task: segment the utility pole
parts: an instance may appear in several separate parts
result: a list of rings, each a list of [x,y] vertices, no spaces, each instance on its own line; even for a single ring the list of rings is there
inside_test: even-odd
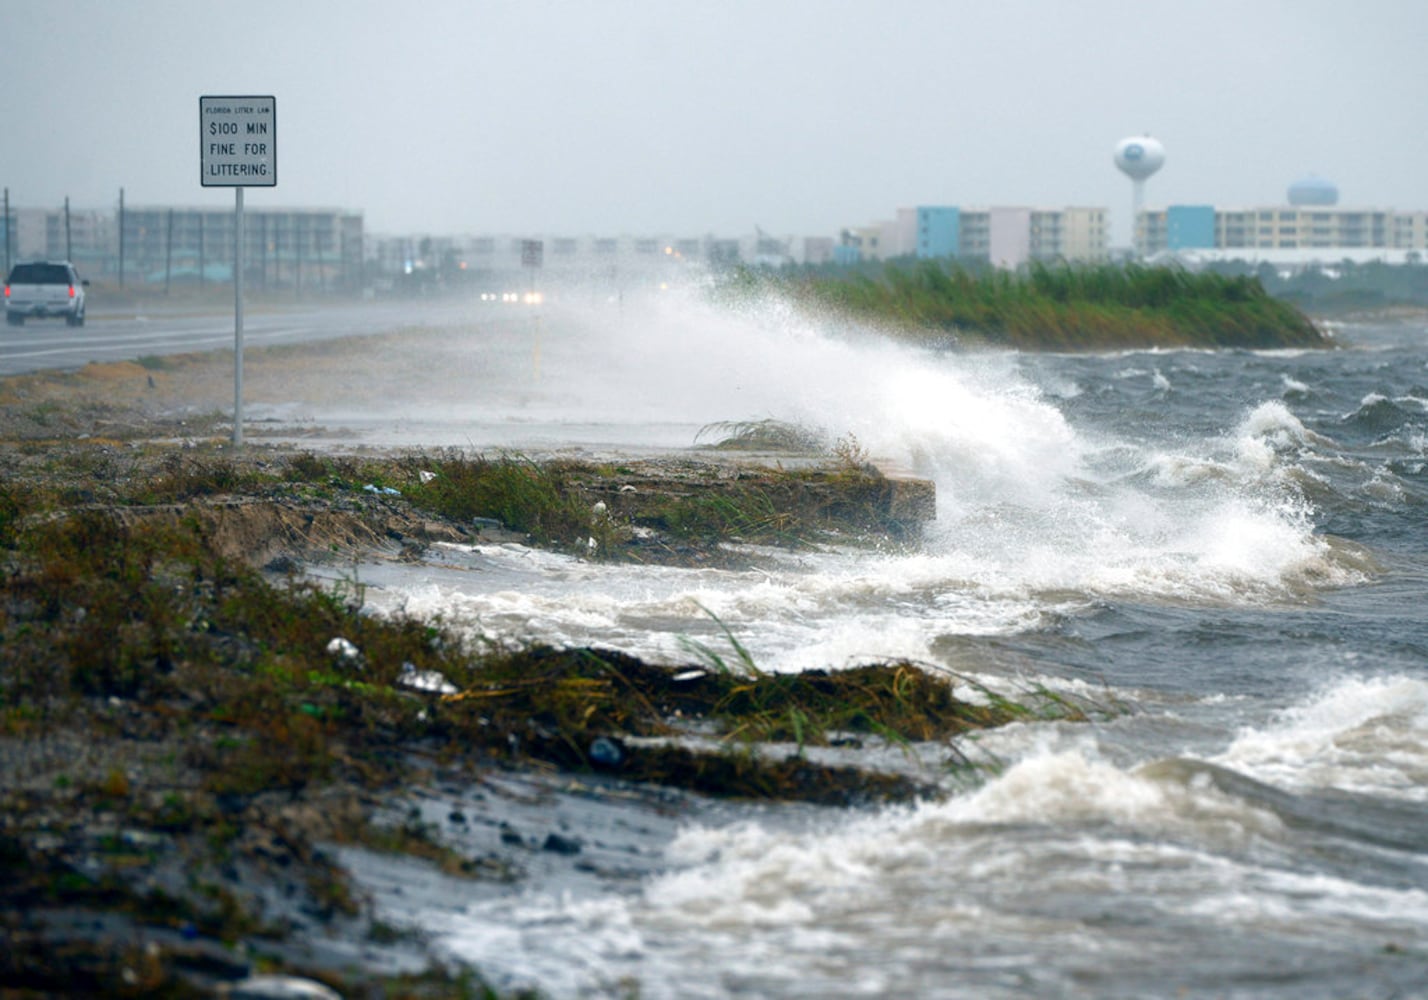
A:
[[[11,268],[11,232],[9,195],[8,186],[4,190],[4,231],[5,253],[5,272],[7,277]]]
[[[65,239],[65,260],[73,262],[72,250],[70,202],[69,196],[65,196],[64,205]]]
[[[201,211],[198,214],[198,286],[201,291],[205,288],[206,276],[205,231],[204,227],[205,213]]]
[[[119,209],[118,222],[119,226],[118,247],[119,251],[118,268],[118,284],[121,290],[124,286],[125,242],[125,213],[124,190],[121,186],[119,193]]]
[[[167,210],[166,243],[165,278],[165,295],[170,294],[171,281],[174,216],[172,206]]]

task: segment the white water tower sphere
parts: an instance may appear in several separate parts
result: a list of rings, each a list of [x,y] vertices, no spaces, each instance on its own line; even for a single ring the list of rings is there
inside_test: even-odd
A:
[[[1138,251],[1142,251],[1140,224],[1143,204],[1145,180],[1160,169],[1165,160],[1165,150],[1159,142],[1147,135],[1123,139],[1115,147],[1114,162],[1120,170],[1132,179],[1132,207],[1131,212],[1132,242]]]
[[[1126,138],[1117,144],[1114,155],[1114,162],[1119,169],[1134,180],[1142,181],[1154,174],[1164,165],[1165,153],[1163,146],[1156,140],[1148,136]]]

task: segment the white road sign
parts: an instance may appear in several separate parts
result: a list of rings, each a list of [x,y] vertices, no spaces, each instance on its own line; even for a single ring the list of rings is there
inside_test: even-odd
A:
[[[200,96],[201,186],[277,186],[275,96]]]

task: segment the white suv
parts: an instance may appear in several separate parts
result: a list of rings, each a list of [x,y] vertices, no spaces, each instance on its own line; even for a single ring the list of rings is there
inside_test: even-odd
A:
[[[89,283],[80,279],[73,265],[67,261],[35,261],[15,264],[7,278],[4,290],[6,321],[12,325],[22,325],[26,318],[64,317],[69,326],[82,326],[85,320],[86,298],[85,288]]]

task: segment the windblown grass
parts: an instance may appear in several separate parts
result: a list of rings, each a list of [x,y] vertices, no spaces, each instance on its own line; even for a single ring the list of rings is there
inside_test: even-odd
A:
[[[524,532],[540,543],[560,542],[573,546],[590,535],[591,507],[578,499],[562,467],[555,464],[541,465],[523,457],[503,454],[495,458],[451,451],[433,456],[410,456],[406,462],[408,479],[400,488],[415,504],[461,522],[480,517],[496,519],[512,530]]]
[[[339,771],[390,775],[394,747],[416,743],[497,757],[538,758],[567,768],[612,767],[590,751],[598,739],[674,735],[710,723],[730,741],[822,743],[838,732],[878,734],[899,741],[937,740],[1025,716],[1009,703],[967,704],[953,697],[951,679],[906,662],[796,675],[765,675],[726,628],[737,662],[731,666],[705,655],[699,668],[663,667],[606,649],[474,648],[430,623],[363,614],[360,589],[329,589],[294,581],[280,584],[213,551],[194,526],[127,525],[105,512],[87,511],[31,523],[8,554],[0,587],[6,655],[0,679],[0,730],[12,731],[116,698],[184,710],[155,712],[160,727],[179,721],[207,734],[189,753],[205,770],[207,792],[232,797],[330,782]],[[742,758],[738,768],[684,748],[625,748],[616,770],[640,780],[685,784],[709,793],[840,799],[905,795],[914,790],[904,779],[778,763],[772,772]],[[455,694],[420,696],[407,680],[413,673],[439,675]]]
[[[820,432],[802,425],[769,418],[755,421],[728,421],[712,423],[702,427],[695,437],[695,444],[707,443],[718,449],[749,451],[762,450],[809,454],[818,454],[826,451],[827,443]]]
[[[623,469],[573,462],[536,463],[518,456],[487,457],[456,452],[406,456],[399,469],[385,470],[382,481],[394,484],[415,505],[458,521],[489,517],[542,543],[602,559],[643,559],[647,553],[632,541],[643,528],[706,548],[732,541],[791,546],[837,533],[881,539],[906,537],[917,527],[891,516],[893,485],[866,462],[855,441],[838,442],[830,453],[819,438],[817,452],[830,455],[832,466],[803,469],[749,468],[711,477],[707,471],[684,487],[677,476],[664,476],[657,470]],[[742,447],[808,448],[816,435],[806,429],[766,421],[725,425],[723,433],[744,436]],[[749,444],[751,434],[764,444]]]
[[[966,267],[953,262],[887,263],[880,272],[786,274],[761,277],[745,274],[738,279],[740,289],[776,291],[812,308],[829,309],[890,328],[903,338],[938,344],[949,338],[1041,350],[1099,350],[1129,347],[1223,347],[1260,348],[1328,345],[1322,333],[1296,307],[1268,295],[1256,277],[1141,265],[1052,265],[1036,262],[1019,271]]]
[[[864,736],[903,745],[953,741],[969,730],[1043,714],[1079,719],[1080,707],[1043,700],[960,702],[948,676],[907,662],[787,676],[764,673],[727,627],[728,661],[712,651],[689,664],[657,665],[610,649],[503,648],[457,635],[436,622],[367,613],[359,584],[324,585],[263,572],[222,545],[204,512],[243,493],[250,502],[271,495],[276,509],[318,495],[310,511],[325,514],[360,499],[380,507],[408,502],[380,491],[399,488],[459,516],[525,516],[500,504],[533,494],[542,514],[526,523],[555,534],[556,512],[569,506],[588,531],[590,483],[604,483],[615,497],[631,469],[542,470],[523,460],[472,462],[456,456],[411,456],[400,461],[304,456],[236,465],[202,452],[177,452],[139,469],[132,456],[98,451],[55,459],[40,477],[0,477],[0,737],[9,752],[45,746],[106,748],[97,760],[53,755],[0,781],[0,864],[16,876],[0,885],[0,910],[28,914],[57,909],[132,920],[230,944],[257,938],[280,942],[286,931],[271,920],[233,872],[243,865],[278,865],[283,895],[300,892],[305,914],[354,919],[363,905],[345,871],[315,845],[315,838],[414,855],[457,875],[508,877],[479,858],[457,855],[418,827],[385,829],[362,810],[371,790],[402,790],[433,766],[467,771],[502,765],[603,774],[720,796],[844,804],[908,799],[940,791],[918,775],[819,762],[805,747],[856,744]],[[77,973],[39,937],[15,939],[0,955],[0,978],[57,994],[82,981],[104,995],[184,995],[178,952],[105,954],[107,934],[76,952],[95,964]],[[406,981],[386,995],[490,996],[478,979],[436,977],[429,988]],[[322,829],[290,828],[277,806],[332,802],[351,802],[351,809],[321,817]],[[151,889],[159,862],[124,840],[167,843],[182,860],[182,879]],[[97,876],[83,830],[122,830]]]

